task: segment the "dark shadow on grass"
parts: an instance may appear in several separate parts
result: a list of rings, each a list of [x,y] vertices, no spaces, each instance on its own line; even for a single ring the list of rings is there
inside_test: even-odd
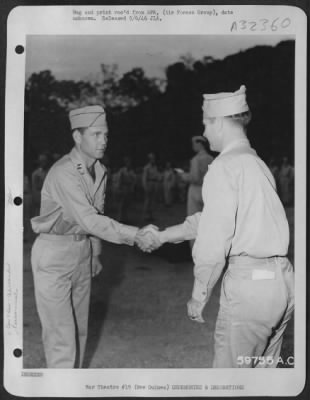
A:
[[[167,243],[162,246],[157,250],[152,253],[152,254],[164,259],[169,262],[172,263],[176,263],[180,262],[191,261],[192,259],[191,251],[190,246],[188,241],[187,241],[177,244],[171,244]]]

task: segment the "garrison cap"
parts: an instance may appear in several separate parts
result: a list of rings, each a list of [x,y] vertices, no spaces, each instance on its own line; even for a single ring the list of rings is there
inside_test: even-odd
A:
[[[246,99],[246,88],[243,84],[238,91],[232,92],[224,92],[213,94],[203,94],[204,101],[203,106],[203,112],[204,118],[221,117],[229,116],[249,111],[249,108]]]
[[[72,131],[73,130],[79,128],[98,127],[107,126],[106,120],[106,116],[105,111],[102,106],[94,105],[76,109],[70,111],[69,116]]]

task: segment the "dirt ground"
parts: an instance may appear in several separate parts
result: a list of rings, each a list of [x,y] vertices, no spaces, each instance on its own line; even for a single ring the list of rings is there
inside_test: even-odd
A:
[[[136,248],[103,243],[102,261],[104,268],[100,275],[93,280],[89,321],[89,334],[84,367],[91,368],[211,368],[213,355],[213,337],[215,322],[218,310],[220,282],[216,285],[211,298],[204,312],[206,324],[197,324],[188,319],[186,313],[186,304],[191,295],[193,279],[192,272],[193,265],[190,256],[188,243],[176,245],[166,245],[152,254],[144,254]],[[23,351],[25,368],[45,368],[45,363],[41,337],[41,330],[34,299],[33,282],[30,261],[30,252],[32,240],[24,243],[24,342]],[[157,209],[154,223],[162,228],[183,221],[185,213],[185,204],[178,204],[168,209],[160,204]],[[283,343],[282,354],[283,359],[294,354],[294,324],[292,319],[287,328]],[[134,225],[144,226],[141,216],[142,204],[136,204],[130,215]],[[289,208],[287,212],[291,230],[293,233],[293,208]],[[293,239],[288,256],[293,260]],[[116,210],[111,209],[111,217]]]

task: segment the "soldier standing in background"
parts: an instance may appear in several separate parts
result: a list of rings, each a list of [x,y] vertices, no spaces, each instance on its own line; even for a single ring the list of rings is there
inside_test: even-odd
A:
[[[156,164],[156,159],[154,153],[149,153],[148,158],[149,162],[145,165],[143,171],[142,182],[144,190],[144,219],[148,221],[154,221],[154,214],[153,216],[157,192],[157,188],[159,179],[159,173],[158,168]]]
[[[156,192],[155,201],[157,204],[161,204],[164,203],[164,169],[162,165],[160,164],[159,163],[157,167],[158,171],[158,178],[156,184]]]
[[[172,205],[174,198],[174,192],[176,185],[176,177],[174,169],[172,167],[171,162],[167,161],[163,176],[163,184],[164,198],[165,204],[168,208]]]
[[[213,160],[213,157],[206,151],[205,147],[206,139],[202,136],[193,136],[192,139],[192,146],[193,150],[196,154],[191,160],[190,165],[190,169],[189,173],[181,173],[181,178],[189,184],[187,196],[187,216],[189,216],[201,211],[202,211],[203,207],[202,190],[202,185],[204,177],[208,170],[208,167]],[[192,239],[190,242],[191,248],[195,242]]]
[[[197,154],[191,159],[190,166],[190,170],[188,174],[181,174],[181,176],[185,181],[189,183],[188,195],[187,200],[187,215],[189,216],[194,214],[202,210],[203,206],[202,193],[202,185],[204,177],[208,169],[209,164],[213,161],[213,157],[206,152],[205,145],[206,139],[202,136],[194,136],[192,139],[192,145],[193,151]]]
[[[128,223],[128,212],[131,204],[133,200],[135,187],[137,178],[135,173],[132,167],[131,159],[128,157],[124,157],[124,166],[120,169],[118,177],[118,185],[119,205],[118,220],[124,223]]]

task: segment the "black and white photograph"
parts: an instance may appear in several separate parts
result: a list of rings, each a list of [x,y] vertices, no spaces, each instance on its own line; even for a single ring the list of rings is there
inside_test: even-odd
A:
[[[55,26],[49,23],[41,7],[27,7],[12,16],[11,32],[15,33],[14,17],[26,20],[21,37],[8,36],[8,43],[14,43],[14,56],[24,61],[8,70],[7,103],[16,104],[16,110],[7,114],[7,129],[16,125],[16,135],[9,137],[5,171],[17,178],[6,185],[13,206],[6,211],[6,234],[7,256],[5,266],[6,320],[5,339],[14,353],[6,353],[7,385],[14,389],[14,379],[8,371],[10,365],[18,365],[22,382],[15,393],[32,395],[135,396],[201,396],[278,394],[286,390],[296,394],[302,390],[305,371],[304,361],[305,251],[303,238],[305,234],[305,94],[301,80],[305,71],[305,60],[301,55],[303,19],[297,8],[252,7],[222,6],[98,6],[58,7],[51,10],[59,17]],[[21,151],[23,157],[15,165],[11,156]],[[275,383],[257,387],[254,381]],[[23,200],[15,212],[17,195]],[[21,269],[14,268],[14,260],[21,262]],[[10,85],[19,89],[8,95]],[[203,22],[213,20],[207,29]]]

